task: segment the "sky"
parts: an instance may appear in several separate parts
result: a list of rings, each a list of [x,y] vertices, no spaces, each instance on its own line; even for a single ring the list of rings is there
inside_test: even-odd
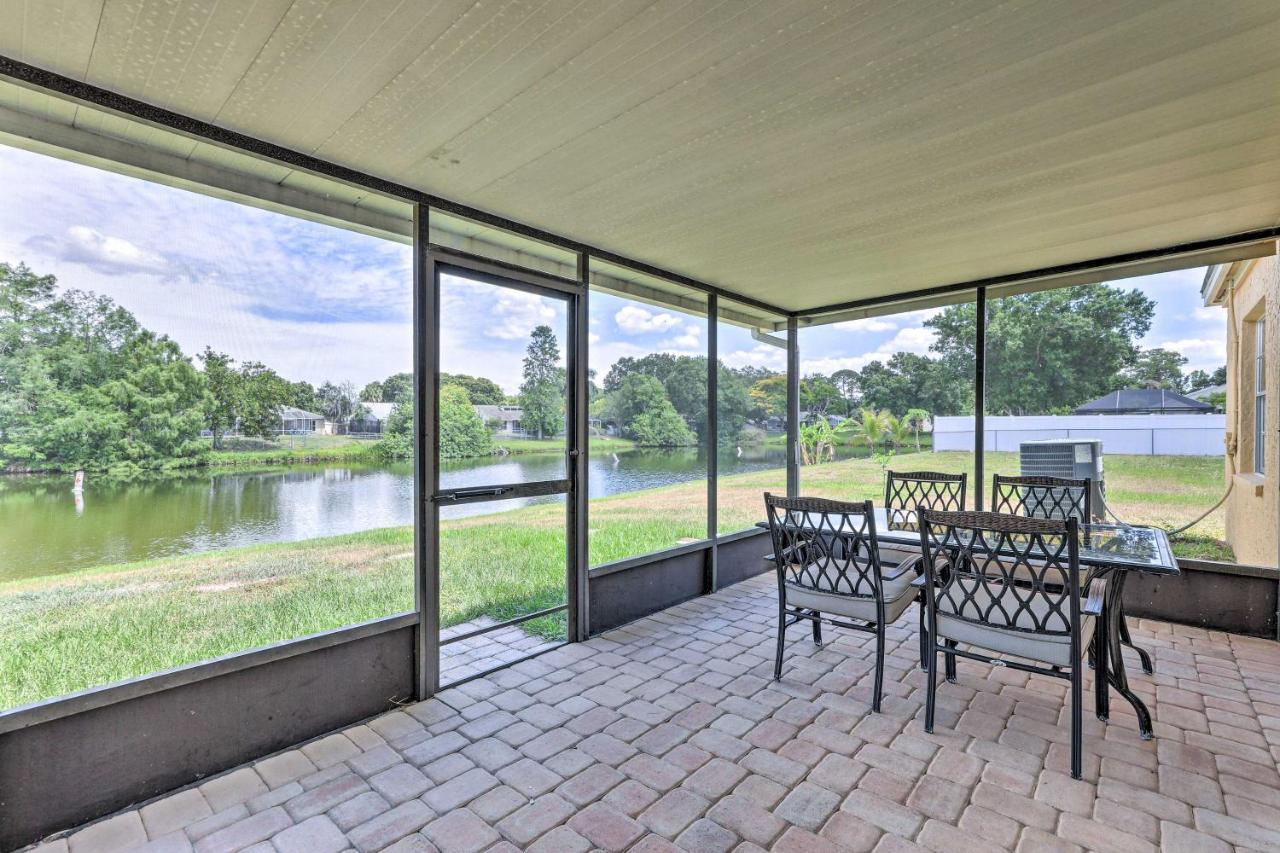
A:
[[[174,338],[191,357],[208,345],[241,361],[261,361],[290,380],[366,383],[411,368],[411,249],[407,246],[0,145],[0,260],[56,275],[61,286],[105,294],[135,314],[144,326]],[[536,324],[550,325],[563,346],[567,320],[563,301],[461,280],[446,280],[442,289],[442,370],[488,376],[510,393],[517,391],[528,333]],[[616,359],[659,351],[699,355],[706,352],[706,319],[602,294],[590,299],[590,366],[601,380]],[[1185,369],[1211,370],[1225,363],[1225,312],[1200,305],[1201,268],[1111,283],[1140,289],[1158,303],[1154,323],[1141,345],[1176,350],[1189,358]],[[810,328],[800,334],[803,374],[858,368],[901,350],[927,354],[933,333],[922,324],[937,309]],[[744,329],[720,326],[720,356],[727,365],[785,369],[785,350],[753,340]]]

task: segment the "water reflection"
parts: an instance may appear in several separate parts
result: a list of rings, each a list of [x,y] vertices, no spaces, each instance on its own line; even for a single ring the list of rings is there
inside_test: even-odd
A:
[[[381,466],[297,466],[249,472],[195,473],[122,483],[90,475],[83,496],[73,495],[71,477],[0,476],[0,580],[55,574],[81,568],[275,541],[294,541],[412,523],[412,466],[406,463]],[[590,495],[597,497],[703,479],[706,471],[705,456],[695,449],[673,451],[639,450],[593,456],[588,465]],[[447,461],[441,475],[442,488],[562,478],[564,460],[555,454]],[[783,452],[776,448],[745,448],[741,456],[731,450],[718,464],[723,475],[783,466]],[[446,518],[492,512],[493,506],[473,504],[446,509]],[[559,499],[554,496],[526,501],[502,501],[502,508]]]

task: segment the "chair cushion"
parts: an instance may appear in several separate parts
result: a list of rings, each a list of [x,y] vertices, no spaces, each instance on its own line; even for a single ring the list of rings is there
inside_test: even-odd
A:
[[[1035,613],[1017,612],[1014,623],[1023,630],[981,624],[944,613],[937,614],[939,638],[950,639],[987,650],[1060,666],[1070,666],[1070,636],[1065,633],[1038,633],[1034,622],[1049,612],[1048,602],[1039,596],[1032,598],[1031,610]],[[972,605],[966,605],[961,611],[968,615],[984,611],[994,595],[1008,594],[1000,584],[980,584],[974,592]],[[1082,613],[1080,620],[1081,631],[1080,650],[1082,654],[1086,651],[1093,635],[1095,619]],[[1013,613],[1014,607],[1009,605],[1008,610]],[[1052,626],[1058,620],[1050,620]]]
[[[863,621],[874,622],[877,618],[875,597],[869,596],[853,596],[846,591],[833,589],[834,583],[830,580],[820,580],[815,587],[808,587],[789,582],[785,583],[786,604]],[[882,580],[882,589],[885,599],[885,623],[894,622],[914,599],[914,588],[910,585],[916,576],[910,572],[904,572],[900,577]]]
[[[881,542],[878,546],[879,556],[881,565],[887,569],[901,564],[904,560],[911,559],[922,560],[922,552],[919,546],[911,546],[896,544],[888,544]]]

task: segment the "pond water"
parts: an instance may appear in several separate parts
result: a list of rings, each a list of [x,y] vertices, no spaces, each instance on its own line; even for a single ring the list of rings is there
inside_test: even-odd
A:
[[[379,466],[331,465],[292,466],[249,472],[206,470],[190,474],[116,483],[89,475],[82,496],[72,494],[70,476],[53,477],[18,475],[0,477],[0,581],[62,573],[88,567],[276,541],[292,541],[413,523],[412,468],[408,463]],[[589,460],[589,493],[593,498],[705,478],[705,457],[695,450],[637,450],[594,456]],[[564,459],[556,453],[446,462],[441,477],[442,488],[563,478]],[[729,454],[719,463],[722,475],[784,466],[781,448],[744,448],[741,455]],[[493,510],[480,503],[446,509],[445,515],[475,514]],[[507,509],[525,502],[502,501]]]

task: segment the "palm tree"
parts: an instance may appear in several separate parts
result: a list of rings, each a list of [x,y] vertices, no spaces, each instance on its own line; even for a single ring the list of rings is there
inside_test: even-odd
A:
[[[919,435],[921,429],[930,418],[930,412],[921,408],[910,408],[902,418],[911,426],[914,432],[916,449],[917,453],[921,452],[920,438]]]
[[[870,452],[874,453],[876,449],[883,441],[885,432],[884,418],[886,413],[878,413],[873,409],[865,408],[860,411],[859,417],[847,419],[840,424],[837,431],[842,433],[849,432],[855,434],[856,438],[866,443]]]
[[[910,424],[906,417],[899,418],[885,412],[883,419],[884,430],[888,440],[895,451],[908,442],[910,438],[911,430]]]

